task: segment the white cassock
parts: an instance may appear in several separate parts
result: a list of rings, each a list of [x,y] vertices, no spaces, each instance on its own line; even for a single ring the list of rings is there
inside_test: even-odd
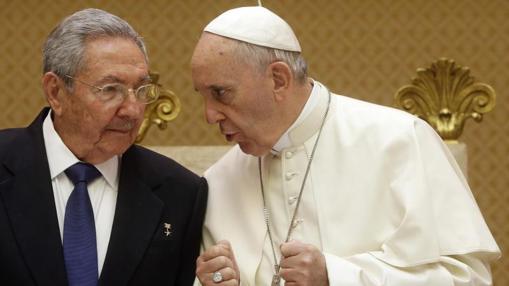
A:
[[[499,257],[500,251],[483,218],[465,179],[441,138],[424,121],[404,112],[333,94],[329,110],[305,186],[301,204],[291,238],[315,245],[324,252],[330,285],[434,285],[492,285],[489,262]],[[274,261],[265,223],[257,157],[245,154],[236,146],[205,173],[209,186],[209,196],[204,229],[204,247],[208,248],[223,238],[231,242],[241,274],[241,285],[270,285]],[[328,90],[315,80],[310,99],[316,100],[312,110],[286,133],[288,142],[279,154],[268,154],[262,158],[263,181],[275,245],[281,244],[285,238],[312,148],[315,142],[328,102]],[[278,260],[281,253],[276,246]]]

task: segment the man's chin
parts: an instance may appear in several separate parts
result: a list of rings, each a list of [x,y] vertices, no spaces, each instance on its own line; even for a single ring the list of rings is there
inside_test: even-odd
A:
[[[101,163],[110,159],[115,156],[122,155],[124,153],[133,145],[134,139],[125,139],[121,141],[118,140],[104,140],[107,139],[114,139],[112,138],[107,138],[103,137],[101,142],[95,145],[94,151],[90,152],[88,157],[95,163]],[[117,143],[121,142],[123,143]]]
[[[266,148],[258,145],[246,142],[238,142],[238,144],[243,153],[254,156],[259,157],[263,156],[269,153],[270,152],[270,148]]]
[[[121,154],[125,153],[130,146],[121,146],[123,147],[107,148],[103,148],[98,152],[94,153],[94,157],[93,155],[91,159],[95,164],[104,162],[116,156],[123,155]]]

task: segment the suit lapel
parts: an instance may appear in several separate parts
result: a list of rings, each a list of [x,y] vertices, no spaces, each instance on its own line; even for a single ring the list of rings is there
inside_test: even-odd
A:
[[[150,181],[137,169],[141,167],[136,161],[137,151],[136,147],[131,147],[123,156],[122,161],[118,195],[113,226],[106,257],[100,279],[100,285],[126,285],[138,266],[148,246],[159,223],[163,208],[163,204],[152,192],[152,186],[144,182]]]
[[[32,274],[37,285],[67,285],[61,240],[50,177],[50,173],[45,150],[42,132],[42,123],[49,109],[45,109],[33,123],[27,128],[27,132],[16,138],[12,145],[13,155],[4,162],[5,166],[13,173],[13,177],[2,183],[0,197],[3,201],[8,216],[11,223],[13,232],[25,261]]]

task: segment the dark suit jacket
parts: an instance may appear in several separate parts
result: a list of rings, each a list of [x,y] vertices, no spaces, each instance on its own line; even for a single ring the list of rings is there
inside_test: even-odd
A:
[[[119,188],[114,220],[106,257],[98,285],[192,285],[195,272],[195,261],[198,255],[207,196],[207,182],[170,159],[138,146],[132,146],[123,155],[120,170]],[[67,285],[63,251],[42,130],[42,123],[48,112],[47,107],[28,128],[0,130],[0,285]],[[171,223],[171,233],[168,237],[164,233],[164,223]]]

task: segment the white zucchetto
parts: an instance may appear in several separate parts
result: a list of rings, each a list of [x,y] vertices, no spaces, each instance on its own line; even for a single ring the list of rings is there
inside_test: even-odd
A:
[[[210,22],[204,29],[204,31],[229,38],[261,46],[273,48],[288,51],[301,52],[301,47],[291,27],[281,18],[270,10],[260,6],[253,6],[251,7],[242,7],[229,10],[223,13]]]

